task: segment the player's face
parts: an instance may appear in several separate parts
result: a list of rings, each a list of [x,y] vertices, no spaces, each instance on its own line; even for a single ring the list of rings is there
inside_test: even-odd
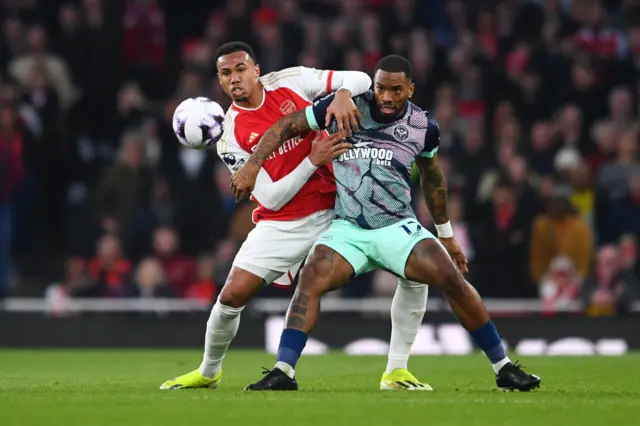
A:
[[[378,70],[374,77],[374,87],[376,102],[378,108],[378,112],[383,116],[392,116],[400,112],[403,108],[408,99],[412,97],[414,90],[414,84],[404,73],[390,72]]]
[[[246,52],[239,51],[226,55],[220,56],[217,60],[218,79],[224,91],[233,101],[238,103],[247,102],[258,86],[258,78],[260,74],[260,67],[254,63]]]

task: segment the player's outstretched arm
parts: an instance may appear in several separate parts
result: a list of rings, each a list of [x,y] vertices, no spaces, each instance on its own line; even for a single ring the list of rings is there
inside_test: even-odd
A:
[[[466,273],[468,272],[466,257],[453,237],[453,232],[447,214],[447,186],[445,177],[440,167],[437,154],[433,154],[431,158],[420,156],[416,158],[416,164],[419,169],[421,189],[424,198],[437,230],[439,238],[451,256],[454,262],[461,272]]]

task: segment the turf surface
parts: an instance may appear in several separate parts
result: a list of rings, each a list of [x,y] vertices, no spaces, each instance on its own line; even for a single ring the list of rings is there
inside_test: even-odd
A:
[[[196,368],[200,359],[200,351],[0,351],[0,426],[19,425],[119,426],[138,425],[283,425],[353,425],[414,424],[441,426],[502,425],[535,426],[558,425],[598,425],[619,426],[640,424],[640,356],[610,357],[528,357],[522,360],[528,369],[543,377],[543,387],[535,392],[506,394],[495,390],[490,367],[482,356],[414,357],[410,364],[412,372],[435,388],[435,392],[381,392],[377,388],[386,360],[382,357],[351,357],[340,354],[302,357],[298,372],[301,391],[285,393],[246,393],[241,388],[261,377],[260,366],[272,366],[273,357],[260,352],[233,352],[226,358],[222,388],[215,390],[162,391],[157,389],[164,380]]]

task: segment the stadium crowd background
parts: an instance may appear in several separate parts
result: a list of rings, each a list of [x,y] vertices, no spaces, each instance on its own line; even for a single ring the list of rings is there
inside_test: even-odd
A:
[[[208,96],[227,107],[229,103],[217,84],[213,52],[223,41],[245,40],[256,48],[263,73],[291,66],[371,71],[378,58],[389,53],[405,54],[415,64],[415,103],[429,110],[440,123],[442,137],[439,158],[450,184],[449,209],[456,237],[471,261],[471,281],[486,298],[543,298],[550,310],[577,299],[595,316],[621,312],[640,295],[637,240],[640,232],[640,167],[638,149],[640,94],[640,1],[556,0],[519,1],[405,0],[81,0],[0,0],[0,294],[58,299],[70,297],[192,297],[211,302],[224,282],[234,254],[252,226],[249,203],[236,204],[228,186],[229,172],[215,153],[181,149],[172,133],[170,119],[176,104],[188,96]],[[340,293],[344,297],[392,294],[396,280],[383,272],[363,277]],[[416,210],[422,224],[431,226],[425,205],[416,191]],[[283,295],[269,288],[263,296]]]

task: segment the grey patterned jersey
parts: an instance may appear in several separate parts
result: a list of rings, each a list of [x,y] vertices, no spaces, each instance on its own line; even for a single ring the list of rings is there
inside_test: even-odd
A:
[[[429,118],[428,113],[409,101],[405,113],[395,121],[388,123],[381,123],[374,119],[376,113],[374,95],[371,91],[353,99],[361,115],[360,129],[349,139],[353,146],[348,152],[333,161],[333,165],[337,188],[336,213],[337,217],[351,222],[365,229],[378,229],[415,216],[411,203],[410,176],[411,170],[417,156],[433,157],[436,153],[439,145],[439,129],[435,120]],[[317,130],[323,128],[327,108],[333,99],[333,94],[316,102],[305,111],[310,126]],[[338,131],[334,121],[328,128],[329,134]]]

